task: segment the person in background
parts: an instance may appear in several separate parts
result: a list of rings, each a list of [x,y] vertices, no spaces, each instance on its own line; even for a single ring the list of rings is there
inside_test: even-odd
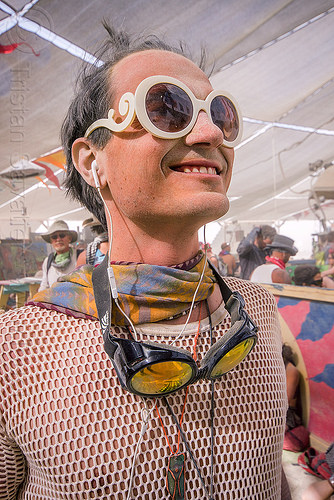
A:
[[[92,233],[97,234],[93,241],[88,244],[86,250],[80,253],[77,260],[77,267],[85,264],[96,265],[100,264],[104,260],[105,255],[108,251],[109,246],[108,237],[108,232],[104,228],[98,219],[93,215],[91,217],[83,221],[82,227],[85,228],[90,227]]]
[[[254,269],[259,266],[265,263],[265,258],[266,254],[264,250],[273,240],[276,234],[276,230],[270,226],[265,225],[263,226],[253,228],[251,232],[239,243],[237,250],[240,262],[240,278],[245,279],[249,279]]]
[[[267,245],[270,255],[265,257],[266,263],[255,268],[250,278],[252,282],[263,283],[269,283],[267,284],[276,283],[291,284],[291,278],[285,267],[291,256],[295,256],[298,250],[294,245],[294,240],[286,236],[276,234],[271,244]]]
[[[288,344],[283,344],[282,349],[282,355],[286,372],[287,382],[287,391],[289,408],[288,408],[286,425],[288,429],[292,429],[296,427],[301,424],[302,420],[301,411],[301,407],[299,399],[299,388],[300,376],[299,371],[295,365],[294,356],[293,352],[291,348]]]
[[[50,287],[57,281],[59,277],[68,274],[74,270],[76,266],[76,262],[77,258],[76,253],[72,248],[71,243],[75,242],[78,236],[76,231],[70,230],[66,222],[62,220],[58,220],[53,223],[49,229],[49,231],[41,235],[44,240],[52,245],[54,251],[43,261],[42,269],[43,273],[42,281],[38,291],[44,290]]]
[[[233,276],[234,276],[237,266],[236,260],[234,256],[230,253],[231,249],[230,244],[226,242],[224,242],[221,246],[221,250],[218,256],[218,267],[222,275]]]
[[[329,263],[328,262],[329,253],[333,253],[334,251],[334,231],[330,231],[327,235],[326,242],[323,249],[324,253],[324,259],[325,263]]]
[[[200,242],[199,247],[203,252],[207,251],[206,252],[207,257],[214,266],[218,269],[218,260],[217,256],[213,253],[211,245],[209,243],[203,244],[205,243]]]
[[[328,263],[326,267],[327,268],[320,272],[322,277],[327,277],[327,276],[332,279],[334,278],[334,250],[329,250],[327,261]]]
[[[300,286],[321,287],[325,288],[334,289],[334,281],[328,276],[322,276],[322,274],[317,266],[309,265],[304,264],[296,266],[293,279],[295,285]]]

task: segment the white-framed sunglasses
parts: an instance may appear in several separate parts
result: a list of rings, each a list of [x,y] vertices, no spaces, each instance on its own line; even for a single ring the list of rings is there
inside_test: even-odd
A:
[[[191,90],[183,82],[168,76],[155,75],[144,79],[138,86],[134,94],[130,92],[123,94],[119,103],[119,113],[126,118],[121,123],[117,123],[114,119],[115,109],[109,109],[108,118],[96,120],[86,131],[85,138],[98,128],[104,127],[113,132],[122,132],[132,124],[136,116],[143,128],[154,136],[165,139],[176,139],[187,135],[192,129],[197,119],[198,114],[202,109],[206,112],[211,122],[221,130],[224,136],[223,145],[230,148],[235,147],[240,141],[242,134],[242,117],[238,105],[235,100],[229,93],[215,90],[208,95],[205,100],[197,99]]]

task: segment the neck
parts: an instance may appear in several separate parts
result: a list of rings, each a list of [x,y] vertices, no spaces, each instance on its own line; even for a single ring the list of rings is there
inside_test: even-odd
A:
[[[68,252],[69,252],[70,248],[67,248],[67,249],[60,251],[56,251],[56,254],[59,255],[64,254]]]
[[[181,227],[176,224],[169,225],[162,221],[154,227],[140,227],[132,222],[123,218],[113,214],[113,224],[110,257],[112,261],[126,261],[151,264],[153,265],[168,266],[176,265],[194,257],[199,250],[199,246],[197,230]],[[108,227],[109,236],[112,228]]]

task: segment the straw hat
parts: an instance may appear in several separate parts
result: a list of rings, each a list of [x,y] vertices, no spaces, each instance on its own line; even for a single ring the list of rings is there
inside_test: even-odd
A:
[[[46,242],[51,243],[51,238],[50,240],[51,235],[57,232],[65,232],[70,234],[71,238],[71,242],[75,242],[77,240],[78,236],[76,231],[70,230],[66,222],[62,220],[58,220],[53,223],[50,227],[47,233],[41,234],[41,236]]]
[[[84,220],[82,224],[82,228],[89,227],[102,226],[101,222],[93,215],[92,216]]]

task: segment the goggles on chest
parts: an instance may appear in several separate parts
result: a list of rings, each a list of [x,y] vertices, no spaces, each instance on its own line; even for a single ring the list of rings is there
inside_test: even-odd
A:
[[[136,116],[143,128],[154,136],[165,139],[175,139],[180,138],[188,134],[195,124],[199,111],[204,110],[213,124],[221,130],[224,136],[223,143],[225,147],[233,148],[240,142],[242,131],[242,118],[237,104],[232,96],[228,93],[214,90],[203,100],[197,99],[191,90],[183,83],[172,77],[156,75],[144,79],[138,86],[134,94],[130,92],[124,93],[119,102],[119,114],[126,117],[120,124],[114,119],[115,109],[109,109],[108,118],[95,121],[86,131],[85,138],[98,128],[104,127],[113,132],[121,132],[130,127]]]
[[[105,350],[112,362],[122,387],[132,393],[145,397],[165,396],[183,388],[201,379],[215,380],[220,378],[239,364],[249,353],[255,345],[257,340],[257,328],[244,309],[244,299],[238,292],[232,292],[221,277],[216,269],[210,264],[220,288],[226,308],[231,317],[231,328],[211,347],[203,358],[199,368],[191,355],[187,350],[168,345],[147,341],[139,342],[135,340],[115,337],[110,334],[110,324],[105,323],[106,313],[110,311],[111,301],[110,293],[106,293],[105,287],[109,288],[107,273],[107,259],[93,270],[93,280],[94,294],[101,323]]]

